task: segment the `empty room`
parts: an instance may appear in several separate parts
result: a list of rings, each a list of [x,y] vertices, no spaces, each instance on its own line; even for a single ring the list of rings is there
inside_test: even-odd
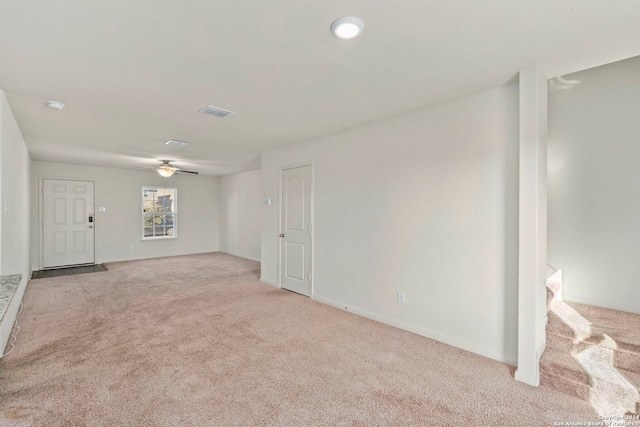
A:
[[[634,258],[640,248],[638,169],[640,128],[640,2],[490,0],[433,2],[295,1],[92,2],[0,0],[0,426],[333,426],[640,425],[640,268]]]

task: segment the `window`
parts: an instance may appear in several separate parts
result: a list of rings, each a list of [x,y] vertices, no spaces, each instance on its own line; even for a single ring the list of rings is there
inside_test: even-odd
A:
[[[142,240],[177,238],[177,188],[142,187],[142,225],[143,231]]]

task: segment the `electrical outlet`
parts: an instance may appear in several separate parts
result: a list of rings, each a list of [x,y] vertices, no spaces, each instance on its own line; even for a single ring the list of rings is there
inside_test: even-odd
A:
[[[397,294],[397,303],[400,304],[405,304],[405,293],[403,292],[398,291]]]
[[[134,245],[133,244],[129,244],[129,250],[133,250],[134,249]]]

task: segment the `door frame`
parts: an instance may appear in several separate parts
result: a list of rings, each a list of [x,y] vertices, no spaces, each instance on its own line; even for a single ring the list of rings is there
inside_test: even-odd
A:
[[[311,189],[310,194],[310,225],[311,225],[309,254],[310,260],[310,272],[311,276],[310,283],[310,299],[314,299],[314,277],[315,273],[314,262],[314,246],[315,220],[314,189],[315,179],[314,160],[280,166],[278,173],[278,224],[277,229],[278,234],[283,233],[282,226],[283,213],[282,206],[283,195],[282,191],[283,177],[283,171],[300,167],[310,166],[311,181],[310,185]],[[277,286],[282,289],[282,247],[281,240],[278,236],[277,245]]]
[[[38,199],[38,222],[37,226],[38,230],[38,270],[43,270],[44,262],[44,184],[44,180],[82,181],[87,182],[92,182],[94,191],[93,200],[94,224],[96,223],[95,201],[96,185],[95,179],[74,177],[70,178],[55,176],[39,176]],[[94,254],[94,265],[96,262],[96,245],[97,235],[95,225],[94,226],[93,252]]]

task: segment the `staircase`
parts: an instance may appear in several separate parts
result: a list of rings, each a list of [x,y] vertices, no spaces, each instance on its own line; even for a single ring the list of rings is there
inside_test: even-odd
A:
[[[547,283],[547,306],[549,322],[546,331],[546,350],[540,361],[541,383],[566,393],[588,401],[599,414],[609,416],[636,415],[640,414],[640,315],[636,314],[566,302],[562,300],[561,281],[550,279]]]

